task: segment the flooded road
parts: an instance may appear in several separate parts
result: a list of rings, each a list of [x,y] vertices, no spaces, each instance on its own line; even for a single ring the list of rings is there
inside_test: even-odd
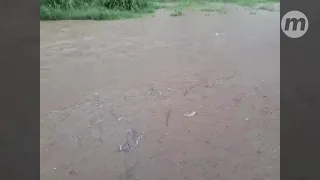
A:
[[[253,14],[243,8],[233,7],[225,14],[190,12],[178,17],[171,17],[169,11],[159,10],[154,17],[138,19],[114,21],[67,21],[41,22],[41,63],[40,67],[41,103],[41,137],[40,141],[41,161],[41,180],[48,180],[107,180],[242,180],[280,180],[280,49],[279,12],[259,11]]]

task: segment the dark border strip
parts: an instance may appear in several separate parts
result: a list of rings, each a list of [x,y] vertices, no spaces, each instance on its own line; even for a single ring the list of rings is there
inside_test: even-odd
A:
[[[0,36],[1,84],[1,114],[0,159],[0,179],[20,180],[21,179],[40,179],[40,165],[39,153],[40,123],[39,119],[40,105],[39,64],[39,54],[40,49],[39,45],[40,41],[39,34],[39,1],[20,1],[1,1],[0,6],[0,27],[1,31]]]
[[[319,162],[320,142],[316,132],[319,132],[320,130],[316,124],[320,119],[319,113],[320,85],[319,55],[320,25],[320,1],[316,0],[281,0],[281,17],[288,12],[292,10],[298,10],[302,12],[308,17],[309,23],[309,28],[305,35],[297,39],[291,39],[281,32],[281,179],[286,180],[309,180],[320,179],[320,175],[317,171]]]

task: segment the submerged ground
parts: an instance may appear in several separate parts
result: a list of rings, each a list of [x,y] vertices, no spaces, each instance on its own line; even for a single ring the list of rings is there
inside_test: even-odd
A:
[[[46,180],[68,179],[85,180],[229,180],[280,180],[280,46],[279,11],[253,10],[238,6],[228,6],[225,13],[190,11],[181,16],[171,17],[172,11],[160,10],[152,17],[137,19],[114,21],[67,21],[41,22],[41,65],[40,69],[41,99],[41,179]]]

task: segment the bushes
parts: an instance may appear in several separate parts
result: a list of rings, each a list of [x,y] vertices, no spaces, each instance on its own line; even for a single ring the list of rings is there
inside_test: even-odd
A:
[[[153,12],[156,7],[157,6],[153,6],[150,0],[40,0],[40,19],[45,20],[53,20],[76,19],[93,19],[95,20],[128,18],[137,16],[140,13]]]
[[[124,18],[128,18],[140,16],[143,13],[149,13],[154,12],[154,10],[160,7],[159,4],[157,6],[155,2],[169,2],[177,3],[186,2],[229,2],[237,3],[243,5],[251,5],[262,2],[279,2],[279,0],[40,0],[40,20],[54,20],[77,19],[107,20],[110,20]]]
[[[148,1],[146,0],[97,0],[99,4],[100,5],[109,9],[123,10],[136,11],[140,10],[148,6]]]
[[[87,7],[104,7],[111,10],[124,10],[137,11],[148,6],[148,0],[40,0],[40,6],[42,6],[54,8],[58,8],[66,10],[71,9],[75,9]]]

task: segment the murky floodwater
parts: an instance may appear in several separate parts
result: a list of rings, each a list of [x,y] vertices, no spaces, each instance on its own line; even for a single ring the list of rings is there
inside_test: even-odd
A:
[[[255,15],[240,7],[230,7],[227,14],[191,12],[179,17],[171,17],[169,12],[162,10],[158,11],[155,16],[136,20],[104,21],[69,21],[41,22],[41,80],[41,180],[69,179],[85,180],[92,179],[164,180],[169,179],[181,180],[244,179],[248,180],[263,179],[280,179],[280,108],[280,51],[279,12],[258,11]],[[190,116],[183,115],[194,111],[196,115]]]

